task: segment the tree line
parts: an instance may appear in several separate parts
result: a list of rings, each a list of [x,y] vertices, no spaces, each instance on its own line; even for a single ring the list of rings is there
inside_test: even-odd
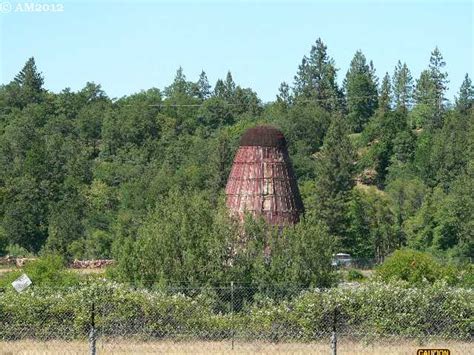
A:
[[[67,88],[57,94],[45,89],[43,77],[31,57],[12,81],[0,88],[0,254],[19,254],[53,252],[69,258],[117,258],[121,275],[139,275],[157,282],[171,278],[191,280],[211,274],[222,279],[222,265],[235,263],[228,270],[242,270],[241,277],[257,274],[270,279],[285,269],[289,280],[312,282],[304,270],[316,270],[315,254],[329,260],[333,251],[347,252],[358,258],[382,259],[395,250],[406,246],[456,260],[468,260],[473,254],[473,117],[474,87],[467,73],[453,104],[445,98],[449,82],[443,57],[438,47],[433,50],[426,69],[414,80],[407,64],[399,61],[392,72],[378,77],[373,63],[360,50],[355,53],[342,84],[338,85],[338,69],[324,42],[318,38],[298,67],[293,83],[282,83],[275,101],[263,103],[254,91],[236,84],[230,71],[212,87],[203,71],[196,82],[188,80],[182,68],[178,69],[174,81],[164,89],[153,88],[112,100],[98,84],[88,82],[83,89],[76,91]],[[271,238],[267,227],[249,220],[247,236],[255,246],[239,253],[238,229],[225,212],[223,191],[240,135],[248,128],[260,123],[270,123],[282,129],[286,137],[306,210],[301,226],[290,228],[279,238]],[[274,243],[272,257],[261,265],[254,261],[266,259],[260,245]]]

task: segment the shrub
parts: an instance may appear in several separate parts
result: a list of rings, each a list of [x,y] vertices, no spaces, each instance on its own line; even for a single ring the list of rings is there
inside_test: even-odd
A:
[[[85,337],[89,329],[91,307],[93,300],[95,305],[95,319],[97,330],[103,336],[131,337],[145,339],[197,339],[216,340],[232,336],[232,331],[241,338],[283,340],[297,335],[301,341],[309,341],[330,334],[334,312],[337,308],[338,332],[348,334],[366,334],[366,340],[389,336],[418,337],[426,341],[427,337],[441,337],[447,339],[470,339],[472,332],[472,317],[474,313],[474,290],[454,288],[443,282],[412,289],[406,282],[388,284],[371,282],[355,287],[339,287],[326,290],[308,289],[301,292],[291,299],[271,298],[264,295],[254,299],[232,314],[227,311],[216,311],[215,304],[219,301],[218,288],[196,288],[194,293],[186,295],[171,289],[152,291],[145,289],[133,289],[120,284],[105,282],[97,282],[92,284],[59,289],[44,287],[29,289],[20,294],[10,289],[0,295],[0,338],[5,340],[25,338],[42,339],[56,337],[62,339],[76,339]],[[246,292],[246,287],[237,287],[234,292]]]
[[[456,277],[458,281],[459,286],[474,289],[474,264],[471,263],[466,265],[461,265],[456,273]]]
[[[55,255],[47,255],[35,260],[27,263],[22,270],[16,270],[5,274],[0,280],[0,287],[4,287],[8,286],[17,278],[25,272],[31,280],[33,285],[42,286],[55,287],[70,286],[79,283],[79,276],[73,272],[66,270],[62,257]]]
[[[6,254],[6,250],[8,243],[7,236],[5,231],[3,227],[0,224],[0,256],[2,256]]]
[[[5,254],[14,257],[30,257],[34,255],[31,253],[23,247],[20,246],[16,244],[8,244],[10,245],[6,246]]]
[[[432,283],[438,280],[444,279],[450,284],[456,284],[455,269],[451,266],[443,266],[433,258],[430,254],[412,250],[407,249],[396,251],[386,259],[384,263],[376,269],[376,275],[385,281],[398,280],[408,281],[411,284],[420,284],[424,282]]]
[[[365,277],[359,270],[355,269],[349,269],[347,273],[347,280],[350,281],[359,281],[365,279]]]

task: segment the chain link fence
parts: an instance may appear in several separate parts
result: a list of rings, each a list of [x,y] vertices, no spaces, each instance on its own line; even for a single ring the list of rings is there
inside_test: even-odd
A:
[[[419,348],[449,349],[452,354],[474,354],[473,342],[474,324],[474,291],[467,289],[456,289],[445,287],[418,289],[380,284],[354,285],[324,290],[287,285],[249,286],[231,284],[217,287],[169,287],[151,290],[105,282],[98,284],[55,290],[30,289],[22,293],[6,292],[0,294],[0,354],[54,354],[61,353],[88,354],[187,353],[290,353],[339,354],[416,354]]]

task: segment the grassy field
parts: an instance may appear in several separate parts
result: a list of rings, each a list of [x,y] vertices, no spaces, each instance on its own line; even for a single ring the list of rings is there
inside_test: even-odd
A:
[[[121,340],[117,340],[107,343],[97,341],[97,354],[147,354],[155,353],[178,354],[219,354],[236,353],[243,354],[247,353],[270,354],[329,354],[331,350],[328,343],[277,343],[255,342],[235,342],[233,350],[229,341],[215,342],[198,341],[194,342],[172,342],[168,341],[154,342],[137,342]],[[453,355],[458,354],[474,354],[474,347],[472,343],[458,342],[425,344],[421,345],[415,342],[405,342],[401,341],[369,345],[350,341],[340,341],[338,345],[337,354],[367,354],[371,355],[400,354],[414,355],[421,348],[438,348],[449,349]],[[34,355],[45,354],[87,354],[89,350],[87,342],[75,342],[53,341],[44,342],[26,341],[0,342],[0,355],[29,354]]]

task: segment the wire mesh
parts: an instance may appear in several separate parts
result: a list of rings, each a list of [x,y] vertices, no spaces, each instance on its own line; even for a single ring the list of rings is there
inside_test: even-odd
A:
[[[12,292],[0,294],[0,353],[23,354],[91,353],[102,354],[159,353],[330,353],[334,350],[339,354],[416,354],[419,348],[451,349],[451,354],[473,354],[474,307],[472,290],[448,290],[425,294],[406,288],[386,289],[377,294],[383,285],[347,289],[341,288],[325,290],[289,285],[244,286],[231,284],[217,287],[169,287],[149,290],[112,284],[49,291],[29,290],[19,294]]]

